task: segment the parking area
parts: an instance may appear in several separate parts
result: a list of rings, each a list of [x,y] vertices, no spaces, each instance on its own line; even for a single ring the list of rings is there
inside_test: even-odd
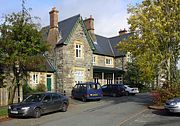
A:
[[[0,126],[55,126],[59,126],[60,124],[64,126],[160,126],[158,125],[167,126],[179,126],[180,122],[180,116],[178,115],[171,115],[167,114],[164,110],[160,110],[148,109],[148,105],[151,104],[152,99],[148,93],[143,93],[145,94],[140,94],[133,96],[111,97],[105,97],[100,101],[93,101],[83,102],[79,100],[70,99],[70,105],[68,111],[64,113],[65,112],[57,112],[49,114],[47,114],[38,119],[32,118],[22,118],[7,120],[9,121],[0,122]]]

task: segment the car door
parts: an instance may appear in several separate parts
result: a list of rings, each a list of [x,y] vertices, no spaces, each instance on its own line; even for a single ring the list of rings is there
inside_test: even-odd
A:
[[[61,108],[62,104],[62,100],[60,95],[56,93],[53,93],[52,96],[52,101],[53,103],[52,108],[54,111],[62,109]]]
[[[43,107],[44,114],[45,113],[52,112],[53,110],[53,106],[52,95],[51,94],[47,94],[43,99],[42,101]]]
[[[107,95],[107,91],[108,89],[107,85],[104,85],[100,88],[102,88],[103,94],[103,95]]]
[[[72,92],[72,96],[75,98],[78,98],[79,85],[75,85],[73,88]]]

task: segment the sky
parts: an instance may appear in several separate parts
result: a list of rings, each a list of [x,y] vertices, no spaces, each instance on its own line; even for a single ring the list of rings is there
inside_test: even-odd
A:
[[[26,0],[26,5],[25,3],[26,8],[33,8],[30,12],[32,16],[36,16],[40,18],[39,23],[40,21],[41,27],[43,27],[49,25],[49,11],[54,7],[56,7],[59,12],[59,21],[61,21],[65,19],[73,16],[79,14],[81,15],[84,20],[87,17],[93,16],[94,20],[95,33],[106,37],[110,37],[117,36],[120,29],[124,29],[128,30],[129,26],[127,22],[127,19],[129,16],[127,12],[128,5],[135,5],[140,3],[144,0]],[[1,22],[2,17],[7,14],[11,14],[13,12],[19,12],[21,9],[22,0],[0,0],[0,20]],[[180,70],[180,62],[179,60],[178,67]]]
[[[32,8],[31,12],[30,12],[32,16],[36,16],[40,18],[40,22],[42,27],[49,25],[49,11],[54,7],[56,7],[59,12],[59,21],[60,21],[78,14],[80,14],[84,20],[86,17],[90,17],[91,14],[94,19],[94,21],[95,33],[106,37],[110,37],[117,36],[120,29],[124,29],[128,30],[129,26],[127,22],[128,15],[127,10],[129,4],[134,5],[142,2],[142,0],[26,0],[26,5],[25,3],[26,8]],[[21,10],[21,0],[0,0],[0,15],[1,17],[5,15],[6,14],[10,14],[13,12],[17,12]]]

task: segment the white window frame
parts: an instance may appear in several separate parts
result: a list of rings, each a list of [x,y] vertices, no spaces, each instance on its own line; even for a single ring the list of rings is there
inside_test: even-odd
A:
[[[93,56],[93,64],[97,63],[96,62],[96,56]]]
[[[122,77],[117,77],[116,79],[116,83],[119,84],[123,84],[123,77],[121,76]]]
[[[76,44],[75,47],[75,54],[76,58],[82,58],[82,45],[80,44]]]
[[[39,74],[37,73],[33,73],[32,78],[33,85],[34,84],[39,84]]]
[[[108,65],[112,65],[112,59],[110,58],[106,58],[105,60],[105,64]]]
[[[84,71],[78,70],[77,69],[74,73],[74,78],[75,76],[74,80],[75,78],[75,84],[80,83],[82,83],[84,79]]]

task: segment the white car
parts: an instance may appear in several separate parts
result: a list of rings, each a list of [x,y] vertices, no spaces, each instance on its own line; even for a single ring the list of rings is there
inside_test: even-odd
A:
[[[136,87],[132,87],[128,85],[124,85],[126,93],[124,94],[126,95],[130,95],[128,94],[134,95],[139,93],[139,89]]]
[[[167,110],[169,111],[167,112],[176,113],[180,113],[180,98],[176,98],[168,100],[167,100],[164,107],[166,111]]]

